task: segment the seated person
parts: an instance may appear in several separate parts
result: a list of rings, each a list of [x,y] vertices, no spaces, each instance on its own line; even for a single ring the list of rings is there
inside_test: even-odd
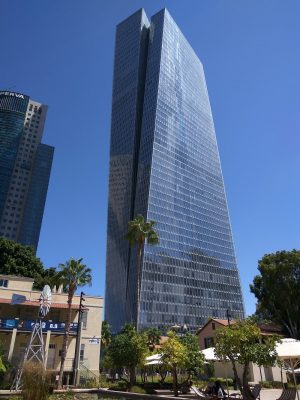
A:
[[[212,389],[214,385],[212,382],[209,382],[205,389],[201,391],[205,394],[211,395],[212,393]]]
[[[218,398],[226,398],[228,395],[222,386],[220,382],[220,381],[217,380],[213,386],[212,389],[212,395]]]
[[[183,383],[181,386],[181,392],[184,394],[186,394],[190,392],[190,388],[192,387],[193,383],[191,380],[187,380],[189,381]]]

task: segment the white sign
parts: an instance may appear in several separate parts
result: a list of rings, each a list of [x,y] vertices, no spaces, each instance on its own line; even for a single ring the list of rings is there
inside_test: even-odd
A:
[[[100,339],[95,338],[91,338],[90,340],[89,338],[89,344],[94,345],[99,345],[100,343]]]
[[[24,99],[24,95],[18,93],[12,92],[2,91],[1,90],[0,95],[11,96],[19,98]]]

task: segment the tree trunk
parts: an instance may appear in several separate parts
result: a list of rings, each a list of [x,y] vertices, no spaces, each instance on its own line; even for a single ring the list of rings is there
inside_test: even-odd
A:
[[[292,333],[291,337],[298,339],[298,334],[296,326],[294,325],[290,316],[290,314],[287,308],[286,312],[288,317],[289,326],[290,328],[290,332]]]
[[[176,366],[174,366],[172,371],[173,377],[173,386],[174,396],[177,397],[178,397],[178,384],[177,371]]]
[[[243,378],[243,384],[242,395],[244,400],[253,400],[254,398],[252,394],[251,390],[249,386],[248,379],[249,369],[249,365],[248,363],[244,365]]]
[[[242,393],[242,384],[237,372],[236,365],[234,360],[231,360],[232,365],[235,378],[236,383],[241,393]]]
[[[72,302],[74,294],[74,291],[71,291],[68,295],[68,304],[67,319],[67,323],[66,323],[64,335],[63,340],[63,345],[61,353],[61,363],[60,367],[58,383],[57,385],[58,389],[61,389],[63,385],[63,378],[64,366],[66,358],[69,336],[71,320],[71,310]]]
[[[161,380],[161,384],[163,384],[165,380],[167,375],[167,371],[160,367],[158,369]]]
[[[130,391],[133,385],[134,387],[134,385],[136,381],[136,373],[135,366],[131,366],[129,369],[129,376],[130,374],[129,380],[130,378],[129,383],[129,389]]]
[[[140,295],[141,275],[141,266],[142,252],[144,241],[142,240],[141,239],[138,243],[137,255],[137,259],[136,278],[137,282],[136,283],[136,321],[135,319],[136,326],[136,330],[138,327],[139,316],[140,306]]]

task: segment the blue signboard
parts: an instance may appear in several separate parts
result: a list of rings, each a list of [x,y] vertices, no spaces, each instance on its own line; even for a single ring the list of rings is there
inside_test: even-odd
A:
[[[16,324],[16,320],[14,319],[0,319],[0,329],[13,329],[17,327]]]
[[[0,321],[0,329],[4,329],[11,330],[15,328],[19,330],[32,331],[34,326],[36,322],[35,320],[31,320],[9,319],[5,319],[1,318]],[[65,328],[65,323],[63,322],[43,321],[42,324],[42,328],[45,332],[46,331],[50,330],[54,332],[63,332]],[[70,332],[76,332],[78,324],[76,323],[71,323],[70,328]]]

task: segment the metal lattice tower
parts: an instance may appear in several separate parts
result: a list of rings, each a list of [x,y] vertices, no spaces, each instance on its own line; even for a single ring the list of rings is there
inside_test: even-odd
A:
[[[18,390],[21,389],[22,384],[21,383],[22,376],[24,363],[28,361],[37,362],[41,364],[45,369],[45,352],[43,336],[42,327],[43,323],[41,319],[37,319],[35,323],[33,329],[30,339],[29,344],[25,351],[24,358],[22,364],[18,370],[13,384],[12,389]]]
[[[46,315],[49,311],[51,303],[51,291],[50,287],[46,284],[40,297],[40,306],[39,311],[38,318],[35,322],[30,338],[29,343],[25,351],[24,358],[19,368],[15,377],[12,385],[11,390],[20,390],[22,386],[22,381],[23,367],[25,362],[35,362],[39,363],[44,368],[46,368],[45,361],[45,350],[43,336],[43,320]]]

